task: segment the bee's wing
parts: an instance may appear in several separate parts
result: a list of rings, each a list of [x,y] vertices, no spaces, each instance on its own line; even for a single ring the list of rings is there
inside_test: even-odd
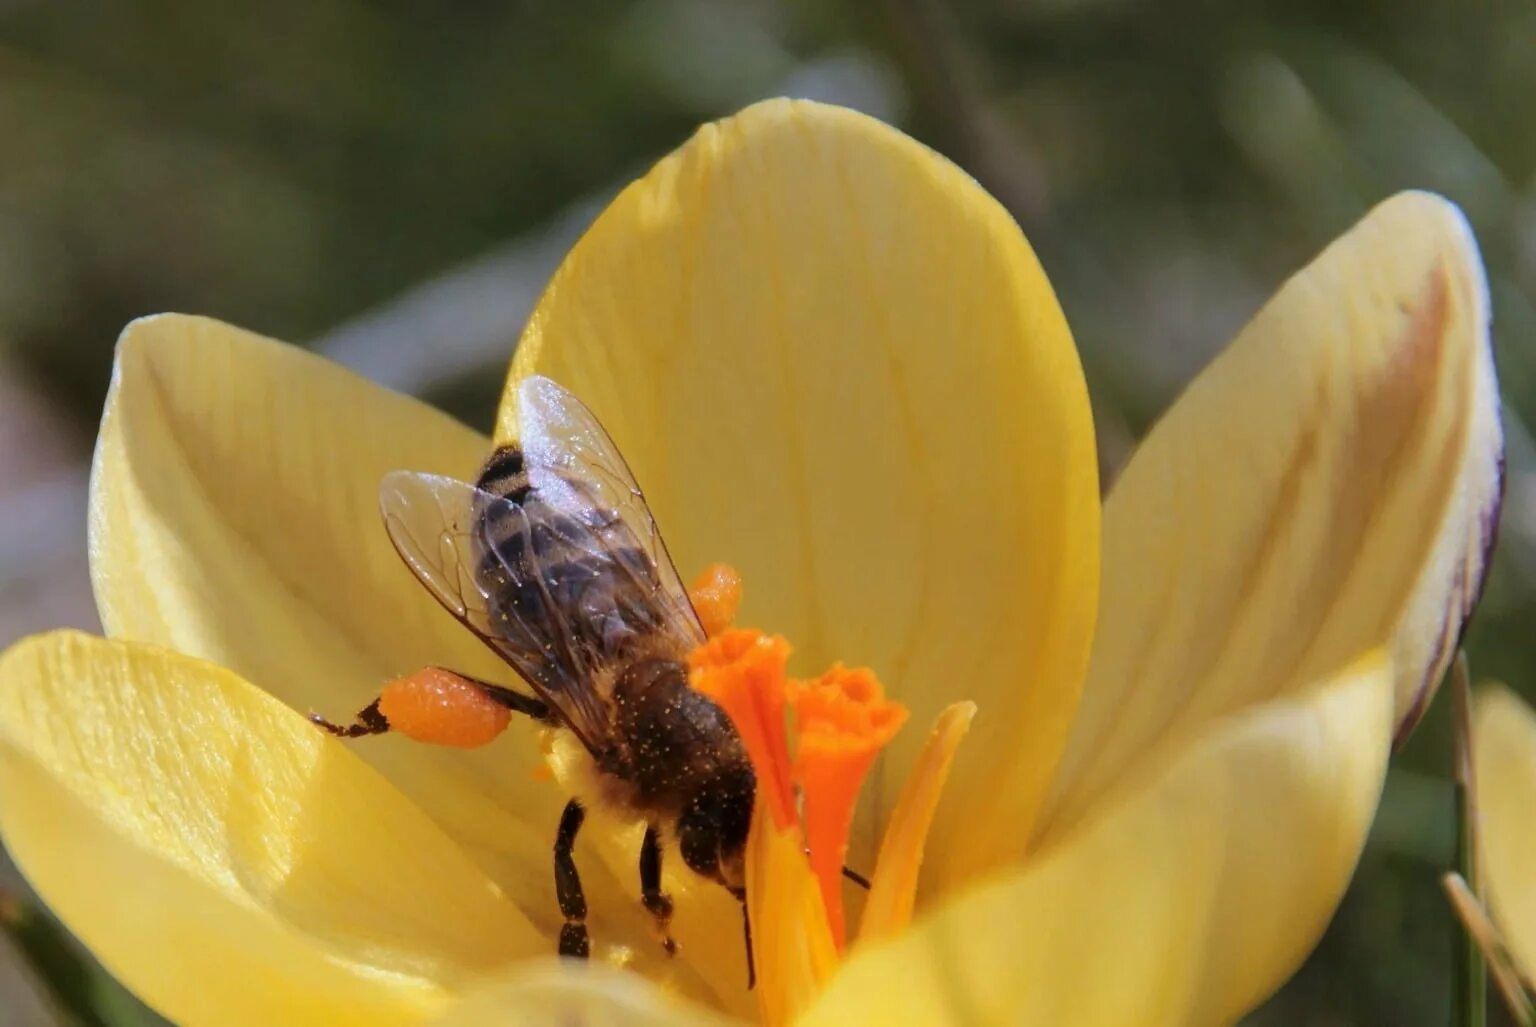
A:
[[[410,471],[394,471],[383,477],[379,499],[387,533],[404,562],[445,608],[508,662],[557,713],[592,753],[605,749],[609,730],[604,701],[591,685],[597,655],[580,651],[581,626],[566,622],[574,610],[556,600],[562,582],[550,580],[538,567],[507,560],[508,552],[532,552],[536,525],[522,506],[452,478]]]
[[[573,394],[545,376],[530,376],[520,383],[518,393],[519,440],[529,484],[540,502],[590,527],[595,545],[610,555],[636,549],[643,559],[623,562],[635,574],[634,587],[649,594],[651,604],[659,615],[660,628],[685,650],[704,642],[704,632],[639,486],[623,455],[592,412]]]

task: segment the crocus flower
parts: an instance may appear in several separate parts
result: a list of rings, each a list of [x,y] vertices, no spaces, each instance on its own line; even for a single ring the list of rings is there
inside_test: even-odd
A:
[[[1472,235],[1452,204],[1424,193],[1389,198],[1287,283],[1151,430],[1101,506],[1088,394],[1067,324],[1037,259],[1006,212],[958,168],[897,132],[847,110],[775,101],[710,126],[621,194],[574,248],[531,317],[509,376],[548,375],[590,404],[628,457],[685,578],[717,559],[739,567],[747,587],[739,620],[790,640],[795,674],[814,675],[840,662],[872,668],[912,722],[871,765],[848,840],[847,863],[869,870],[897,802],[930,744],[925,726],[976,710],[922,847],[906,846],[897,875],[918,884],[909,921],[885,895],[880,930],[861,936],[857,895],[850,893],[846,949],[818,945],[809,988],[770,1008],[808,1024],[1229,1022],[1271,994],[1310,950],[1340,899],[1373,815],[1390,749],[1422,713],[1478,594],[1498,506],[1501,447],[1484,278]],[[565,792],[537,778],[542,756],[530,724],[472,753],[387,736],[348,744],[319,734],[303,714],[356,710],[390,677],[433,663],[498,681],[508,674],[409,578],[377,523],[379,478],[397,467],[471,478],[492,442],[440,413],[300,351],[203,319],[167,315],[133,323],[121,338],[92,477],[89,547],[105,639],[64,632],[22,640],[0,660],[0,834],[40,894],[114,973],[158,1010],[190,1024],[700,1023],[758,1013],[746,983],[739,906],[726,892],[667,863],[679,954],[666,957],[637,898],[637,828],[591,822],[579,847],[594,959],[558,962],[550,847]],[[828,909],[814,888],[758,912],[778,945],[805,945]],[[496,437],[518,431],[507,401]]]
[[[1476,698],[1473,730],[1475,778],[1480,810],[1481,847],[1488,903],[1514,969],[1529,990],[1536,981],[1536,868],[1531,857],[1536,847],[1536,713],[1514,693],[1499,685],[1481,689]]]

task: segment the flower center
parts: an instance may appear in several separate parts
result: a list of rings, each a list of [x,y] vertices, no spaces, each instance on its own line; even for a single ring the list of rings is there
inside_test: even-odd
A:
[[[722,565],[713,566],[691,593],[711,637],[690,654],[691,686],[713,699],[730,717],[744,743],[757,777],[756,801],[746,855],[746,905],[751,924],[759,1006],[765,1023],[785,1024],[810,1005],[837,968],[846,945],[843,870],[857,797],[873,761],[908,718],[906,707],[887,698],[873,670],[836,665],[815,679],[794,681],[785,674],[791,647],[783,637],[728,626],[740,593],[740,578]],[[973,716],[974,703],[956,703],[941,714],[888,821],[860,928],[859,940],[888,936],[903,929],[911,919],[925,839],[953,756]],[[728,604],[711,605],[708,592],[712,581],[733,581]],[[792,757],[785,707],[795,713],[795,743]]]

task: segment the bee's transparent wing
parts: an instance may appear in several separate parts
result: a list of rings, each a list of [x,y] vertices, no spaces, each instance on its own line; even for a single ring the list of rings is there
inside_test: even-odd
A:
[[[572,584],[568,570],[551,577],[537,565],[516,559],[516,553],[533,551],[533,542],[547,533],[522,506],[452,478],[410,471],[396,471],[385,475],[380,487],[380,505],[387,533],[404,562],[445,608],[508,662],[594,754],[606,748],[608,733],[605,699],[593,688],[593,673],[600,655],[583,649],[590,644],[591,625],[577,622],[586,615],[580,602],[562,603],[562,594]]]
[[[530,375],[518,387],[519,445],[528,482],[539,501],[589,527],[595,548],[610,554],[634,552],[623,564],[635,571],[634,588],[649,593],[664,630],[685,650],[704,641],[704,633],[651,512],[627,462],[595,416],[577,397],[549,378]]]

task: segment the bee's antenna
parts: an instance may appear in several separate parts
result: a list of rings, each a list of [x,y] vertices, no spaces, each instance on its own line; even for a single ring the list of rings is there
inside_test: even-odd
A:
[[[755,973],[755,961],[753,952],[750,916],[744,889],[732,888],[732,892],[741,902],[748,976],[747,986],[749,991],[755,987],[756,978]]]

